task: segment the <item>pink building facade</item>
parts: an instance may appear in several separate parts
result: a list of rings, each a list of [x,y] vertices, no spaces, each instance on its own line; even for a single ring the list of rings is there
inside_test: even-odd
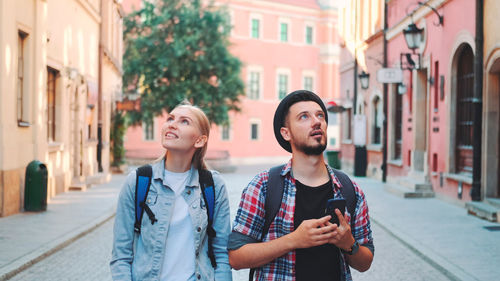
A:
[[[387,182],[392,183],[399,188],[398,192],[408,196],[436,196],[451,200],[469,207],[473,177],[473,149],[475,120],[473,113],[474,101],[478,99],[474,95],[474,58],[478,52],[476,45],[476,1],[462,0],[431,0],[420,3],[410,0],[397,0],[387,1],[387,68],[403,69],[401,83],[387,83],[387,111],[385,115],[383,110],[383,84],[376,79],[377,73],[383,66],[383,33],[378,21],[365,22],[374,18],[361,15],[354,19],[349,18],[353,10],[363,10],[374,1],[349,1],[342,11],[342,23],[355,23],[355,29],[360,35],[349,38],[349,33],[340,32],[344,41],[340,66],[340,93],[343,104],[348,110],[342,114],[342,165],[353,172],[357,160],[354,152],[353,135],[358,128],[353,124],[355,117],[351,109],[357,108],[356,115],[362,115],[366,121],[366,125],[367,175],[380,178],[383,173],[383,146],[378,144],[376,128],[380,125],[383,134],[383,120],[387,120],[387,161],[386,170]],[[499,111],[498,70],[495,59],[497,37],[493,29],[495,22],[492,16],[494,9],[484,8],[484,30],[485,46],[480,51],[485,53],[483,63],[482,120],[482,132],[480,200],[498,199],[500,195],[499,182]],[[413,23],[422,31],[420,46],[412,52],[408,47],[403,32]],[[353,102],[354,81],[362,71],[370,74],[368,89],[361,89],[358,80],[357,103]],[[498,6],[495,1],[484,1],[489,8]],[[354,57],[358,64],[358,71],[354,74]],[[378,105],[379,96],[382,100],[382,106]],[[382,114],[379,120],[378,113],[382,108]],[[379,18],[383,18],[383,8]]]
[[[216,158],[230,156],[233,162],[248,162],[265,160],[271,157],[285,157],[290,156],[276,142],[272,127],[272,121],[275,110],[281,98],[292,91],[300,89],[308,89],[314,91],[326,101],[337,98],[339,81],[338,66],[340,50],[337,28],[338,22],[338,10],[332,6],[321,6],[315,0],[280,0],[272,1],[250,0],[231,0],[227,1],[216,1],[217,5],[228,9],[232,27],[230,51],[242,61],[243,65],[241,78],[246,85],[245,96],[241,97],[241,112],[229,112],[230,120],[228,126],[216,126],[212,128],[207,156]],[[128,158],[154,158],[161,154],[159,147],[161,125],[165,117],[157,117],[152,125],[128,128],[125,141],[126,154]],[[338,127],[333,116],[330,129],[330,149],[338,146]]]
[[[418,27],[424,30],[422,42],[416,51],[420,56],[419,66],[412,70],[404,70],[403,82],[407,91],[398,92],[397,85],[390,85],[388,96],[388,155],[387,176],[389,181],[400,183],[404,180],[411,181],[410,187],[416,189],[420,185],[431,186],[435,194],[463,201],[471,201],[470,190],[472,182],[472,119],[470,98],[473,94],[473,57],[475,52],[475,2],[464,0],[442,1],[430,1],[430,5],[446,18],[446,24],[439,24],[438,16],[427,6],[412,6],[413,17],[406,15],[407,8],[413,1],[400,1],[389,2],[388,11],[388,64],[396,67],[409,62],[401,60],[400,53],[409,53],[402,31],[413,21]],[[465,13],[470,16],[457,16]]]

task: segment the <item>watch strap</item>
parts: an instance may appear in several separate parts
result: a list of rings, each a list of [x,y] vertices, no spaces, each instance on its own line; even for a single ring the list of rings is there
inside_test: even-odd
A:
[[[347,251],[342,250],[342,252],[343,252],[349,255],[353,255],[357,253],[359,249],[360,246],[358,242],[356,240],[353,245],[350,249],[351,250]]]

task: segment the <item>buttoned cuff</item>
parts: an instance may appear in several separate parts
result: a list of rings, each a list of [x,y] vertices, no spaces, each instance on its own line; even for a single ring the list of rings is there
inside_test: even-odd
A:
[[[230,250],[236,250],[243,246],[247,244],[262,242],[247,235],[245,235],[235,231],[233,231],[229,236],[228,244],[227,249]]]

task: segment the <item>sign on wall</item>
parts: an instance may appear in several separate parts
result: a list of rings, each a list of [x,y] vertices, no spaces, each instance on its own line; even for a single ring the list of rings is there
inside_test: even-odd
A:
[[[377,81],[380,83],[401,83],[403,80],[403,72],[401,69],[397,68],[382,68],[377,71]]]

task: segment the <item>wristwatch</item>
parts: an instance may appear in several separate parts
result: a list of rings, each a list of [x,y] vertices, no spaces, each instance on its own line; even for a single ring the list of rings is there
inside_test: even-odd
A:
[[[359,249],[360,246],[358,242],[356,240],[353,245],[350,249],[351,250],[347,251],[341,250],[345,253],[349,255],[353,255],[357,253]]]

